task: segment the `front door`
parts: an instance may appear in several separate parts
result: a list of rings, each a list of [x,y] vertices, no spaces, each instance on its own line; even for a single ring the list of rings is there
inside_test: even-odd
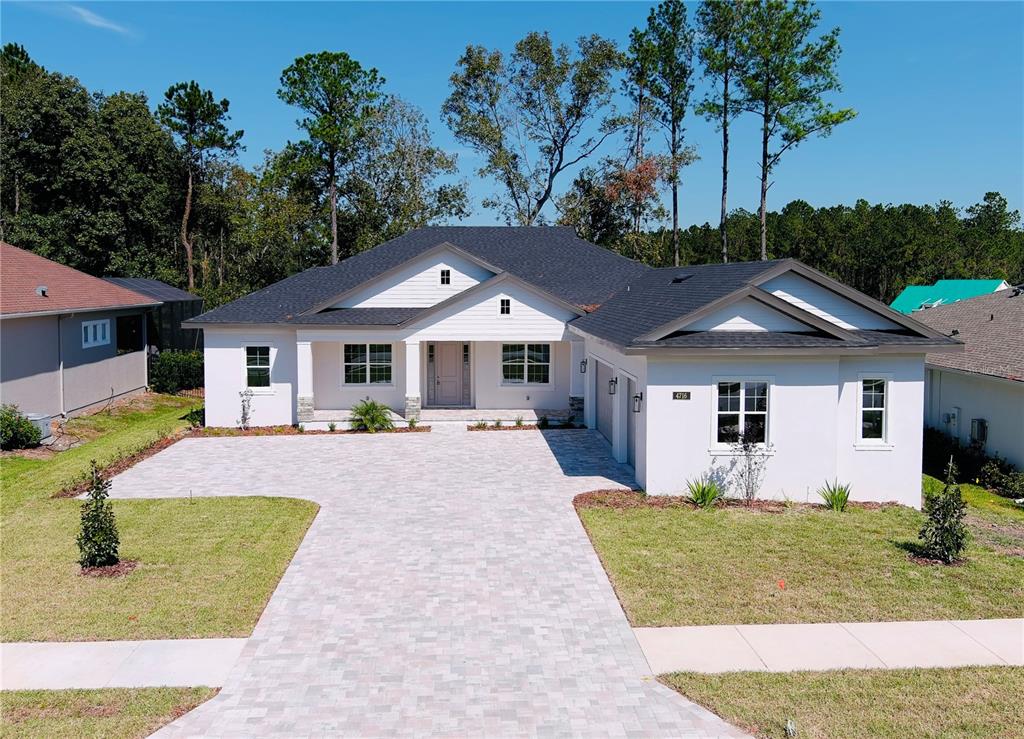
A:
[[[445,406],[457,406],[463,404],[463,344],[459,342],[441,342],[436,344],[435,387],[435,404]]]

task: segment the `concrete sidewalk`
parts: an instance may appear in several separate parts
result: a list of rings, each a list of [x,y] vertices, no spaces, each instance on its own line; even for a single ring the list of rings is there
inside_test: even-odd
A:
[[[1005,665],[1024,666],[1024,619],[997,619],[995,620],[711,626],[638,628],[634,631],[653,673],[660,674],[677,671],[705,672],[826,670],[849,668],[877,668],[881,669]]]
[[[198,686],[221,687],[248,639],[185,639],[175,640],[0,643],[0,689],[7,690],[127,687],[185,687]]]

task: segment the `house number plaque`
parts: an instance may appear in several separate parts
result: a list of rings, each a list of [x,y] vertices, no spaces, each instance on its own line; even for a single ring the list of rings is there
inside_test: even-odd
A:
[[[691,394],[689,391],[673,391],[673,400],[690,400]]]

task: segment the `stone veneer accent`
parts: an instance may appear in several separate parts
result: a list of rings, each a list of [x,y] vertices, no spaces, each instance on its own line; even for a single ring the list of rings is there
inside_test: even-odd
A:
[[[578,423],[583,422],[584,412],[584,398],[579,396],[570,396],[569,401],[569,411],[572,416],[574,416],[574,420]]]
[[[405,408],[404,415],[407,420],[411,418],[419,419],[421,411],[421,396],[405,396]]]
[[[314,400],[313,396],[297,396],[297,418],[299,422],[313,421],[314,405]]]

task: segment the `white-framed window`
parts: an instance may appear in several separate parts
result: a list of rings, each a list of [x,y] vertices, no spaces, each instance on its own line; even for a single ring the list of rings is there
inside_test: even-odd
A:
[[[863,375],[859,377],[858,390],[858,442],[864,444],[887,444],[887,431],[889,387],[889,378],[884,375]]]
[[[271,389],[271,366],[270,347],[266,345],[253,345],[245,347],[246,387],[256,389]]]
[[[82,321],[82,348],[91,348],[110,344],[111,339],[110,334],[110,319]]]
[[[767,378],[737,379],[716,379],[715,386],[714,436],[715,445],[722,446],[737,442],[743,436],[759,444],[766,444],[768,439],[769,415],[769,393],[770,383]]]
[[[500,298],[499,303],[499,315],[511,315],[511,302],[509,298]]]
[[[440,269],[440,285],[451,285],[451,269]]]
[[[392,384],[392,359],[393,353],[391,344],[351,344],[345,343],[343,349],[343,381],[345,385],[388,385]]]
[[[502,384],[549,384],[551,380],[551,344],[502,344]]]

